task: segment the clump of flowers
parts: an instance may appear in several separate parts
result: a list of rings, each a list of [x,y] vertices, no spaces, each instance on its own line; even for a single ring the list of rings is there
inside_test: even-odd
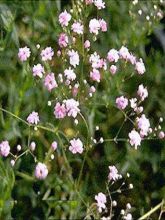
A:
[[[40,180],[46,179],[48,172],[48,164],[55,154],[62,149],[68,153],[67,150],[73,154],[73,156],[83,157],[85,153],[93,149],[97,143],[112,142],[118,144],[118,140],[127,142],[136,149],[142,145],[142,141],[156,135],[161,140],[165,138],[165,134],[160,125],[156,128],[157,133],[153,133],[152,124],[146,115],[143,103],[148,96],[148,89],[142,84],[139,85],[135,96],[130,97],[126,92],[121,91],[114,97],[112,93],[113,104],[107,102],[107,106],[111,106],[115,108],[124,116],[123,126],[126,121],[130,122],[129,132],[126,138],[119,138],[120,130],[114,138],[106,138],[100,137],[99,141],[92,137],[92,133],[91,116],[88,115],[90,110],[86,112],[87,104],[95,102],[95,94],[97,93],[99,85],[107,83],[107,78],[113,80],[120,72],[122,64],[131,66],[132,67],[136,77],[141,77],[146,71],[145,63],[142,59],[137,57],[124,45],[119,48],[107,48],[106,54],[102,55],[99,51],[93,51],[92,43],[98,39],[101,32],[106,32],[109,27],[107,22],[101,17],[93,17],[86,23],[79,19],[75,19],[74,14],[65,10],[59,14],[58,20],[61,30],[57,39],[57,51],[50,46],[41,50],[39,54],[40,60],[38,64],[32,63],[30,68],[31,74],[37,82],[44,86],[47,90],[47,94],[54,98],[48,101],[53,122],[51,127],[44,126],[40,120],[38,112],[32,111],[25,120],[18,118],[29,127],[27,128],[36,130],[41,129],[51,132],[59,139],[59,143],[55,140],[49,145],[50,147],[42,163],[38,161],[35,154],[36,142],[29,142],[25,152],[30,153],[33,157],[36,164],[34,172],[34,176]],[[107,217],[101,215],[108,212],[108,203],[112,206],[117,206],[117,201],[112,201],[111,194],[109,190],[111,184],[121,181],[122,177],[115,165],[107,167],[109,168],[108,180],[106,185],[107,189],[107,193],[99,192],[95,197],[98,215],[102,219],[110,219],[111,214]],[[17,146],[18,155],[12,155],[8,140],[0,142],[0,155],[4,157],[12,156],[11,165],[14,166],[17,161],[23,154],[18,153],[24,149]],[[78,13],[93,5],[98,10],[104,9],[107,6],[103,0],[85,0],[86,8],[82,5]],[[21,62],[25,62],[33,55],[30,49],[26,46],[18,49],[18,57]],[[60,129],[60,122],[73,127],[73,131],[69,137]],[[81,123],[86,126],[87,135],[81,139],[77,138],[80,134],[80,130],[74,128]],[[132,215],[130,212],[131,206],[127,205],[126,210],[121,211],[122,219],[132,220]],[[54,62],[59,58],[60,67],[54,71]],[[100,103],[105,102],[100,96]],[[134,188],[131,183],[129,189]],[[118,192],[123,191],[120,186]],[[82,43],[77,46],[77,42]],[[108,85],[111,83],[109,79]],[[67,159],[67,155],[63,156]],[[122,182],[122,186],[126,183]]]

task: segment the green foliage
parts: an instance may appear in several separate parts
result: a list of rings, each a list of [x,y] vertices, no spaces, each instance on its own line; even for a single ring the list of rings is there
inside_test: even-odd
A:
[[[11,218],[11,211],[14,205],[14,202],[11,196],[11,195],[15,181],[14,173],[12,168],[10,166],[7,160],[5,163],[4,161],[0,160],[0,217],[4,219],[8,219]]]
[[[34,165],[33,158],[29,155],[21,157],[14,168],[16,179],[15,181],[13,171],[9,166],[10,160],[0,160],[0,214],[2,219],[10,219],[12,209],[12,217],[18,220],[27,219],[73,219],[80,218],[96,208],[93,203],[95,194],[105,190],[105,181],[107,177],[108,166],[115,163],[124,176],[128,171],[131,175],[130,181],[135,185],[133,191],[115,197],[119,202],[119,208],[123,208],[128,201],[136,208],[133,214],[136,219],[158,203],[165,197],[165,175],[164,171],[165,161],[165,151],[164,142],[146,141],[136,152],[126,143],[107,143],[99,144],[91,149],[88,153],[82,174],[80,186],[72,184],[74,179],[77,184],[78,175],[83,161],[82,157],[74,157],[60,145],[54,161],[49,163],[50,175],[44,182],[36,181],[33,176]],[[149,98],[145,105],[145,112],[151,119],[152,124],[158,121],[159,117],[164,115],[165,109],[164,101],[165,97],[164,90],[165,85],[164,68],[164,50],[158,34],[163,30],[163,25],[157,18],[149,22],[145,19],[147,15],[154,11],[153,6],[158,1],[140,1],[137,6],[132,6],[132,1],[106,0],[107,7],[106,11],[99,11],[97,16],[102,16],[107,20],[109,25],[107,33],[101,35],[100,40],[93,43],[92,50],[96,50],[105,56],[108,49],[113,48],[119,49],[123,44],[144,60],[146,67],[146,75],[138,79],[134,76],[129,79],[133,69],[121,63],[121,71],[113,78],[109,76],[109,72],[106,73],[107,81],[98,86],[98,91],[93,101],[89,102],[86,107],[82,106],[82,112],[89,126],[90,134],[97,138],[101,136],[113,138],[125,117],[113,106],[115,98],[119,93],[134,96],[138,85],[143,82],[149,91]],[[70,1],[0,1],[0,105],[17,115],[26,120],[27,115],[33,110],[39,111],[41,115],[41,121],[53,130],[58,125],[63,132],[62,139],[64,143],[64,148],[68,145],[65,136],[72,137],[80,130],[85,140],[86,134],[86,125],[77,125],[77,130],[73,128],[73,123],[69,120],[62,124],[53,118],[53,107],[47,107],[47,101],[55,98],[48,93],[41,84],[33,79],[31,71],[31,65],[39,60],[36,47],[38,43],[43,47],[51,46],[57,51],[57,40],[60,29],[57,23],[58,13],[65,6],[70,8]],[[28,146],[29,128],[20,121],[0,111],[0,140],[8,139],[14,151],[16,144],[21,144],[25,150]],[[36,155],[42,161],[45,155],[45,151],[49,149],[51,142],[58,137],[53,133],[41,130],[35,131],[31,130],[31,140],[37,141]],[[29,46],[36,57],[27,64],[20,64],[17,58],[18,48],[25,45]],[[120,133],[119,137],[127,137],[131,127],[129,123],[126,123]],[[58,73],[63,69],[55,59],[54,73]],[[71,167],[69,171],[65,159],[66,154]],[[154,213],[151,218],[158,219],[159,213]],[[89,9],[90,16],[95,15],[96,11]],[[101,131],[95,132],[95,125],[99,125]],[[137,14],[141,8],[144,12],[141,17]],[[86,73],[90,71],[85,67]],[[165,129],[164,124],[161,129]],[[85,205],[83,201],[88,201]]]

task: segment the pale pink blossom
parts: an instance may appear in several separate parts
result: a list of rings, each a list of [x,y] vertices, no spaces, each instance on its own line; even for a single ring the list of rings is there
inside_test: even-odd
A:
[[[100,56],[96,53],[98,52],[94,52],[94,53],[90,55],[89,60],[89,61],[92,65],[92,68],[96,68],[94,69],[100,68]]]
[[[87,39],[84,43],[84,48],[86,48],[86,49],[90,47],[90,41],[88,40]]]
[[[57,142],[55,141],[53,141],[51,145],[51,148],[55,151],[57,148]]]
[[[128,101],[130,101],[130,105],[132,109],[135,109],[137,106],[137,98],[133,98]]]
[[[79,153],[80,155],[83,151],[83,144],[81,140],[79,139],[80,138],[76,139],[75,138],[71,140],[70,143],[69,150],[74,154]]]
[[[48,170],[46,165],[43,163],[39,162],[36,166],[35,171],[35,177],[40,180],[42,180],[46,178],[48,174]]]
[[[136,71],[137,69],[138,74],[142,75],[143,73],[144,75],[145,70],[146,72],[145,66],[141,58],[140,61],[136,62],[135,67]]]
[[[19,48],[18,56],[19,58],[22,62],[27,60],[30,56],[31,52],[29,48],[26,46],[23,48]]]
[[[80,85],[76,84],[75,85],[72,89],[72,94],[74,97],[77,96],[79,90],[79,86]]]
[[[41,51],[41,57],[43,61],[52,60],[52,58],[54,54],[54,52],[52,48],[51,47],[47,47]]]
[[[136,150],[139,145],[140,147],[141,142],[141,137],[139,133],[135,130],[132,130],[129,134],[129,141],[132,147],[133,145],[135,148]]]
[[[136,57],[132,54],[130,52],[130,57],[129,55],[128,60],[133,66],[136,62]]]
[[[59,102],[57,103],[56,104],[54,110],[54,114],[56,118],[61,119],[65,117],[66,115],[66,109],[64,104],[60,104]]]
[[[120,57],[126,60],[128,60],[130,56],[130,54],[128,48],[127,48],[124,46],[123,45],[119,51],[119,53]]]
[[[105,20],[104,19],[100,19],[99,21],[101,30],[102,32],[106,32],[107,30],[107,24]]]
[[[105,2],[102,0],[94,0],[94,4],[97,8],[97,9],[101,10],[99,9],[104,9],[105,7]]]
[[[44,84],[46,88],[47,88],[49,92],[53,89],[57,87],[57,83],[55,79],[54,73],[51,73],[47,74],[44,80]]]
[[[137,107],[135,107],[134,110],[137,114],[139,114],[143,112],[143,107],[141,106]]]
[[[89,29],[90,33],[92,33],[96,35],[98,35],[98,31],[100,30],[100,24],[99,20],[95,19],[91,19],[89,23]]]
[[[114,181],[118,180],[120,177],[120,176],[116,167],[114,166],[109,166],[109,173],[108,178],[111,182],[111,180]]]
[[[128,103],[128,99],[123,96],[119,96],[121,97],[116,98],[116,103],[118,108],[122,110],[123,110],[127,107]]]
[[[93,81],[100,82],[100,78],[101,78],[99,70],[95,69],[93,69],[90,73],[90,77]]]
[[[110,67],[110,71],[112,75],[115,75],[117,70],[117,67],[115,65],[111,65]]]
[[[148,97],[148,92],[147,88],[143,86],[143,84],[142,84],[140,85],[139,85],[137,93],[141,100],[142,101],[146,100],[144,99]]]
[[[162,131],[160,131],[158,136],[159,136],[160,139],[164,139],[165,135],[165,133]]]
[[[117,50],[113,49],[109,50],[109,51],[107,55],[107,58],[109,62],[117,62],[119,59],[119,55]]]
[[[85,0],[86,5],[88,5],[92,4],[94,0]]]
[[[59,17],[59,23],[60,23],[62,27],[67,26],[68,26],[70,19],[71,21],[71,16],[66,10],[60,14]]]
[[[58,43],[61,48],[66,47],[67,47],[68,43],[69,42],[68,37],[65,33],[61,33],[58,40]]]
[[[9,155],[10,151],[10,146],[8,141],[2,141],[0,144],[0,155],[4,157],[7,157]]]
[[[36,147],[36,143],[34,141],[30,143],[30,150],[33,151],[34,151]]]
[[[93,86],[91,86],[89,90],[90,93],[95,93],[96,92],[96,88]]]
[[[65,69],[64,72],[65,77],[66,75],[67,80],[72,81],[76,79],[76,75],[73,69],[69,68],[70,69]]]
[[[141,136],[147,136],[148,132],[149,134],[150,122],[149,121],[144,114],[139,118],[137,118],[137,124],[138,128],[140,131]]]
[[[83,29],[84,31],[83,25],[79,22],[74,22],[71,27],[71,31],[72,29],[73,31],[74,32],[81,35],[83,34]]]
[[[99,213],[103,212],[102,211],[102,209],[106,209],[106,205],[105,205],[107,201],[106,196],[106,195],[101,192],[99,193],[97,194],[99,195],[95,195],[95,200],[97,201],[97,205]]]
[[[40,64],[36,64],[38,65],[34,65],[32,70],[33,72],[33,76],[39,76],[37,77],[42,78],[45,71],[44,72],[44,67]]]
[[[61,52],[59,49],[57,52],[57,56],[60,57],[62,53]]]
[[[80,62],[79,57],[79,55],[77,51],[74,51],[73,49],[68,51],[68,55],[70,59],[70,63],[73,67],[77,67],[75,66],[79,65],[79,60]]]
[[[71,117],[76,118],[77,115],[80,111],[79,106],[79,102],[75,100],[72,98],[71,99],[65,100],[64,101],[66,108],[68,116],[73,116]]]
[[[36,124],[37,125],[40,120],[39,121],[39,117],[38,112],[33,111],[32,114],[31,112],[27,118],[28,123],[31,124]]]
[[[127,213],[125,217],[124,215],[124,220],[132,220],[133,218],[132,219],[132,214],[128,213]]]

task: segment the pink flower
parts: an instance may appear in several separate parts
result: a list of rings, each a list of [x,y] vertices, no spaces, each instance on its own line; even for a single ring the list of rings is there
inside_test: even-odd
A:
[[[110,67],[110,71],[112,74],[113,75],[116,73],[117,69],[117,67],[115,65],[111,65]]]
[[[115,181],[119,179],[120,178],[120,174],[119,176],[118,171],[116,167],[114,166],[109,166],[109,173],[108,178],[111,182],[111,180]]]
[[[38,112],[33,111],[27,118],[28,123],[31,124],[36,124],[37,125],[40,120],[39,121],[39,117]]]
[[[137,107],[137,98],[133,98],[128,101],[130,101],[130,105],[132,109],[138,108]]]
[[[71,30],[73,30],[73,32],[74,32],[81,35],[83,34],[83,29],[84,31],[83,25],[79,22],[74,22],[72,25]]]
[[[93,0],[85,0],[86,5],[89,5],[93,3]]]
[[[107,30],[107,24],[105,20],[104,19],[100,19],[99,21],[101,30],[102,32],[106,32]]]
[[[147,99],[148,95],[148,91],[146,87],[144,88],[143,84],[139,85],[137,93],[138,95],[141,99],[141,101],[144,101],[146,97]]]
[[[94,0],[94,4],[100,11],[100,9],[104,9],[105,7],[105,2],[102,1],[104,0]]]
[[[76,79],[76,75],[74,71],[72,70],[74,69],[68,68],[70,69],[65,69],[64,74],[66,76],[67,80],[72,81]]]
[[[90,47],[90,41],[88,40],[87,39],[84,43],[84,48],[86,48],[86,49]]]
[[[132,130],[129,134],[129,141],[131,145],[131,146],[135,146],[135,148],[136,150],[138,145],[139,147],[141,143],[141,137],[137,131],[136,130]]]
[[[71,98],[71,99],[66,100],[64,101],[66,108],[68,116],[73,116],[71,117],[76,118],[77,115],[80,111],[79,106],[79,102]]]
[[[117,50],[113,49],[112,49],[108,52],[107,57],[108,61],[111,62],[117,62],[119,59],[119,55]]]
[[[139,62],[136,62],[135,67],[136,71],[137,69],[138,74],[142,75],[142,73],[143,75],[146,70],[143,62],[141,58]]]
[[[57,142],[55,141],[53,141],[51,145],[51,148],[55,151],[57,148]]]
[[[99,195],[95,195],[95,199],[97,202],[98,211],[101,213],[103,208],[104,210],[106,207],[105,203],[107,202],[106,195],[101,192],[99,193],[97,194]]]
[[[133,66],[136,62],[136,57],[134,55],[130,54],[129,58],[128,56],[128,60]]]
[[[33,151],[34,151],[36,147],[36,143],[34,141],[30,143],[30,150]]]
[[[35,177],[40,180],[42,180],[46,178],[48,174],[48,170],[46,165],[43,163],[39,162],[36,166],[35,171]]]
[[[133,214],[128,213],[127,215],[126,213],[126,217],[125,215],[123,219],[126,220],[133,220],[132,215]]]
[[[97,69],[93,69],[90,73],[90,76],[93,81],[101,82],[100,81],[100,73]]]
[[[96,92],[96,88],[93,86],[91,86],[89,90],[90,93],[95,93]]]
[[[165,135],[165,133],[162,131],[160,131],[158,136],[159,136],[160,139],[164,139]]]
[[[59,23],[60,23],[62,27],[67,26],[68,26],[70,19],[71,21],[71,16],[66,10],[60,14],[59,17]]]
[[[32,70],[33,72],[33,76],[39,76],[37,77],[42,78],[44,73],[44,67],[40,64],[36,64],[38,65],[34,65]]]
[[[79,89],[79,84],[75,84],[73,88],[72,89],[72,94],[74,97],[77,96]]]
[[[150,122],[149,121],[144,114],[139,118],[137,118],[137,125],[139,130],[140,128],[140,132],[141,136],[147,136],[148,132],[149,134]]]
[[[63,47],[67,47],[68,43],[69,39],[68,41],[68,37],[65,33],[61,33],[58,40],[58,43],[61,48]]]
[[[77,51],[75,51],[72,49],[73,50],[69,50],[68,53],[68,54],[70,58],[70,64],[75,67],[78,65],[79,65],[79,56]]]
[[[8,141],[2,141],[0,144],[0,155],[4,157],[7,157],[8,156],[10,152],[10,148],[9,143]]]
[[[89,61],[92,65],[92,68],[96,68],[94,69],[99,68],[100,68],[100,56],[96,53],[98,52],[94,52],[94,53],[90,55]]]
[[[18,56],[19,58],[22,62],[27,60],[30,56],[31,52],[29,48],[27,46],[23,48],[19,48]]]
[[[41,57],[43,61],[52,60],[52,58],[54,54],[54,52],[52,48],[51,47],[47,47],[41,51]]]
[[[66,115],[66,109],[64,104],[61,104],[58,102],[55,107],[54,109],[54,113],[55,117],[60,119],[65,117]]]
[[[83,151],[83,144],[81,140],[79,139],[80,138],[76,139],[75,138],[71,140],[70,142],[71,146],[70,144],[69,149],[73,154],[79,153],[80,155]]]
[[[99,20],[95,19],[91,19],[89,23],[89,29],[90,33],[92,33],[96,35],[98,35],[98,31],[100,30],[100,24]]]
[[[120,50],[119,49],[119,53],[120,57],[126,60],[129,59],[130,55],[130,54],[127,48],[123,46],[122,46]]]
[[[54,88],[58,87],[57,86],[57,83],[54,76],[54,73],[50,73],[46,75],[44,82],[45,87],[47,88],[49,92]]]
[[[127,107],[128,103],[128,99],[123,96],[119,96],[121,97],[116,98],[116,102],[117,106],[120,110],[123,110]]]

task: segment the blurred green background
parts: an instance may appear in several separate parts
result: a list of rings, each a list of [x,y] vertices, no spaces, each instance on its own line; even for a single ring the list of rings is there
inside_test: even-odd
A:
[[[18,48],[26,45],[31,48],[33,54],[37,54],[36,44],[40,44],[42,47],[51,46],[57,51],[57,39],[61,30],[58,24],[58,13],[66,7],[71,8],[71,1],[6,1],[0,0],[0,105],[4,108],[25,119],[33,109],[40,113],[43,124],[50,122],[55,125],[59,122],[53,118],[53,107],[47,107],[47,101],[53,98],[38,81],[34,80],[27,64],[22,65],[17,58]],[[114,48],[118,49],[125,44],[133,53],[144,60],[146,67],[146,74],[141,77],[134,76],[131,80],[121,83],[122,77],[120,73],[114,80],[114,86],[111,85],[110,91],[105,90],[107,85],[103,84],[99,86],[97,95],[94,103],[111,103],[119,93],[126,93],[130,97],[135,95],[138,86],[141,82],[149,89],[149,97],[145,102],[145,113],[151,120],[152,126],[157,125],[160,116],[164,117],[165,107],[165,95],[164,91],[165,85],[165,26],[164,28],[165,18],[156,16],[158,9],[164,11],[164,4],[159,1],[140,1],[134,6],[132,1],[106,0],[106,9],[98,13],[108,22],[108,32],[101,35],[98,41],[92,44],[92,49],[98,51],[104,57],[109,49]],[[83,173],[80,193],[89,206],[94,200],[94,195],[105,189],[105,182],[109,165],[115,164],[124,176],[128,171],[131,175],[128,182],[134,184],[134,190],[113,196],[118,202],[118,206],[115,210],[115,217],[128,201],[133,207],[133,215],[135,220],[160,202],[165,196],[165,145],[163,141],[145,141],[137,152],[126,143],[105,143],[96,145],[88,154]],[[51,171],[47,179],[43,182],[37,181],[32,176],[35,164],[33,158],[29,155],[20,159],[12,170],[9,165],[10,159],[4,159],[0,161],[1,178],[0,185],[0,211],[1,219],[52,219],[79,219],[85,217],[86,209],[80,201],[68,177],[68,171],[65,165],[63,156],[59,148],[54,160],[50,163]],[[93,135],[97,140],[101,135],[105,138],[113,138],[121,125],[124,116],[112,106],[99,106],[89,103],[86,108],[82,108],[82,112],[90,126]],[[22,123],[6,114],[0,112],[0,140],[9,139],[14,153],[16,144],[20,144],[26,148],[28,134],[28,130]],[[39,130],[32,133],[32,140],[36,141],[37,145],[36,155],[41,161],[55,136],[51,133]],[[73,178],[76,179],[83,160],[82,156],[73,157],[70,153],[66,153],[73,170]],[[67,135],[76,132],[70,120],[61,127]],[[120,137],[127,137],[131,127],[127,122],[120,133]],[[158,219],[160,209],[152,215],[150,219]],[[81,126],[80,130],[85,137],[85,127]],[[37,56],[30,59],[30,64],[37,60]],[[126,68],[122,71],[131,74],[130,68]],[[94,131],[96,124],[100,126],[100,131]],[[91,18],[96,12],[91,9]],[[138,14],[139,9],[143,11],[142,16]],[[150,20],[146,20],[146,16],[150,16]],[[55,73],[60,71],[55,69]],[[162,129],[165,127],[163,122]]]

